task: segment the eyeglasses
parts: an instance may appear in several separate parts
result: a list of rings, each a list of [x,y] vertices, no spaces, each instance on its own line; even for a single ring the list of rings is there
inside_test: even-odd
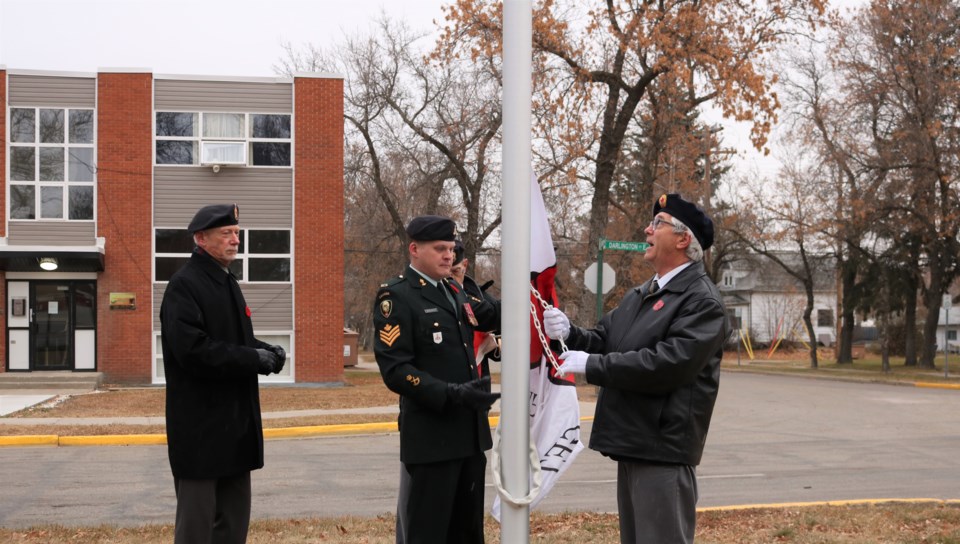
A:
[[[648,226],[654,231],[658,229],[662,225],[668,225],[671,227],[675,227],[671,219],[664,218],[657,215],[653,220]]]

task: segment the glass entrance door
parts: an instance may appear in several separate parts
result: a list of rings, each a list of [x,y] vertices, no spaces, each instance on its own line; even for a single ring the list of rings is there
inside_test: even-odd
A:
[[[72,308],[69,282],[31,282],[33,318],[31,326],[32,366],[34,370],[72,370],[74,365],[71,342],[73,337]]]

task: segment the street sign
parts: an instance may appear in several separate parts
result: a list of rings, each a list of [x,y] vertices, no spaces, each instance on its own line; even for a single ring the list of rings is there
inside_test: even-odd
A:
[[[601,240],[602,249],[609,250],[634,251],[645,252],[650,245],[644,242],[625,241],[607,240]]]
[[[584,274],[584,282],[587,289],[592,293],[597,294],[597,279],[598,263],[596,262],[589,265]],[[612,289],[615,284],[615,270],[609,265],[603,262],[602,267],[602,293],[606,294]]]

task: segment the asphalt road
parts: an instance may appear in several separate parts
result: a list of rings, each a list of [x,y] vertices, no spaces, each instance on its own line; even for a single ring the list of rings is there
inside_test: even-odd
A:
[[[960,477],[960,391],[731,373],[723,374],[721,391],[699,476],[701,507],[751,504],[875,498],[958,498]],[[0,450],[0,525],[12,528],[53,522],[66,525],[172,523],[175,499],[164,446],[111,447],[9,448]],[[370,516],[394,510],[399,467],[397,434],[267,441],[265,469],[254,472],[254,518],[348,515]],[[541,507],[547,511],[582,510],[615,511],[615,463],[590,450],[584,451]],[[584,439],[589,438],[590,422],[584,423]],[[488,484],[488,503],[495,493]]]

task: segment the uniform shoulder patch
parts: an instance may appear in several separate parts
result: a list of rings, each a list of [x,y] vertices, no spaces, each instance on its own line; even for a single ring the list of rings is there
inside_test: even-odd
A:
[[[383,318],[389,318],[392,312],[393,306],[392,300],[388,299],[382,299],[379,304],[379,309],[381,314]]]

